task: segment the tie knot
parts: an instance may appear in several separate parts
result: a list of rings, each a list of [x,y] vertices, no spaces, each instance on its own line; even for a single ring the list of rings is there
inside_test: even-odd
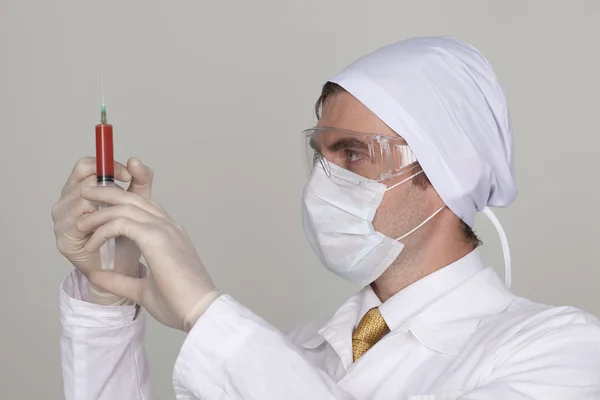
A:
[[[382,315],[377,307],[376,307],[369,310],[362,318],[352,335],[353,353],[354,362],[359,358],[385,335],[390,331],[390,330]]]

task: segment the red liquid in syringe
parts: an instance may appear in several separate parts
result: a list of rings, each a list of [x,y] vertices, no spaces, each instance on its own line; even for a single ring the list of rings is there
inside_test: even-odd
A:
[[[113,126],[106,123],[101,123],[95,126],[96,138],[96,154],[97,176],[97,180],[98,184],[114,183],[114,162],[113,139]]]

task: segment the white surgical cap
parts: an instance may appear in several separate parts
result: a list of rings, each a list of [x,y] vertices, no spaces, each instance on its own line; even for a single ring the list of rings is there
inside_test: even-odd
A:
[[[466,43],[450,37],[425,37],[409,39],[389,45],[360,58],[329,80],[340,85],[367,107],[392,129],[406,140],[433,186],[450,210],[471,227],[478,211],[485,211],[499,231],[503,244],[508,276],[510,272],[510,258],[504,232],[487,206],[506,207],[514,201],[518,191],[514,175],[513,156],[513,138],[506,98],[489,63],[476,49]],[[506,281],[510,286],[510,276]]]

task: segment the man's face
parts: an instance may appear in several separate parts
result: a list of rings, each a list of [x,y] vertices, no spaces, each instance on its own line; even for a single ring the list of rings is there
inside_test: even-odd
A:
[[[439,197],[431,187],[425,190],[412,184],[412,180],[386,192],[373,220],[375,230],[395,239],[410,231],[437,209]],[[317,126],[325,126],[362,132],[369,136],[382,135],[398,138],[398,134],[391,129],[365,106],[350,94],[346,92],[340,92],[332,95],[326,100]],[[422,229],[402,241],[406,244],[417,243],[426,233],[426,229]],[[406,174],[381,182],[388,187],[407,178],[410,174]],[[334,162],[341,167],[352,170],[345,165]],[[356,168],[369,168],[364,165]]]

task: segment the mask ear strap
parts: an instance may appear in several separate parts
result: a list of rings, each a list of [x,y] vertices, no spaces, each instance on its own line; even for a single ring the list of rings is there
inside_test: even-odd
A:
[[[415,177],[424,172],[425,171],[421,170],[416,173],[395,184],[391,186],[386,188],[386,191],[388,191],[410,180]]]
[[[503,252],[505,267],[505,285],[510,289],[512,281],[511,272],[511,260],[510,251],[506,235],[501,224],[495,215],[490,208],[486,206],[482,212],[490,219],[497,231],[500,237]]]
[[[401,240],[403,239],[410,235],[419,229],[433,218],[445,208],[447,207],[445,205],[441,207],[426,219],[417,226],[411,230],[407,233],[395,240],[397,241]]]

